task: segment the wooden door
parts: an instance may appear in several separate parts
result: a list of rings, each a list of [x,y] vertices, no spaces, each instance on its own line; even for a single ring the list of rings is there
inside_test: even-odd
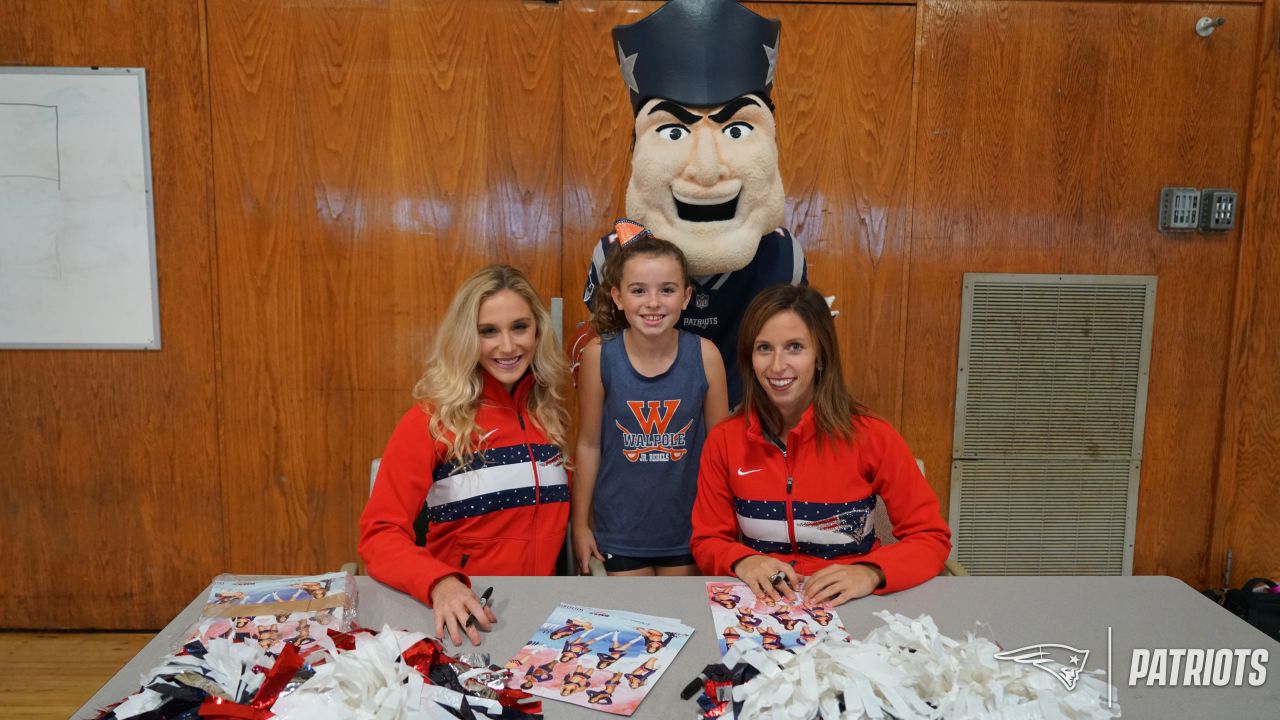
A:
[[[1275,520],[1280,511],[1280,485],[1274,478],[1280,463],[1280,423],[1275,422],[1280,401],[1280,333],[1280,286],[1273,280],[1280,275],[1280,249],[1275,228],[1280,224],[1280,42],[1263,42],[1258,51],[1248,192],[1243,198],[1243,228],[1224,421],[1220,483],[1216,494],[1214,536],[1207,579],[1210,586],[1239,585],[1256,576],[1280,580],[1280,555],[1277,551]],[[1280,28],[1280,6],[1271,1],[1263,6],[1260,37],[1276,39]]]
[[[920,41],[915,217],[912,241],[903,426],[930,469],[930,478],[946,506],[952,437],[962,273],[967,272],[1149,274],[1159,277],[1133,569],[1136,574],[1166,574],[1202,584],[1211,530],[1214,483],[1239,233],[1164,235],[1156,231],[1156,209],[1161,185],[1244,188],[1259,7],[1252,5],[1062,3],[937,0],[925,3]],[[1198,17],[1223,15],[1228,23],[1209,39],[1193,32]]]
[[[0,628],[158,628],[182,608],[224,561],[220,534],[223,523],[217,438],[210,191],[210,145],[200,11],[197,3],[126,0],[111,2],[0,0],[0,65],[146,67],[162,348],[158,351],[43,350],[0,352],[0,564],[9,572],[0,589]]]
[[[436,322],[462,279],[485,264],[502,261],[522,268],[545,297],[560,288],[560,9],[539,3],[409,0],[375,3],[299,3],[282,0],[208,0],[208,17],[214,151],[222,384],[220,402],[228,569],[239,572],[319,572],[355,558],[357,519],[368,494],[368,462],[379,455],[399,416],[413,404],[409,392],[422,370]]]

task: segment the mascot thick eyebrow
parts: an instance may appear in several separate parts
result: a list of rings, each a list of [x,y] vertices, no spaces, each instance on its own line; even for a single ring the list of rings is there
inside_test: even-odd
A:
[[[779,283],[808,284],[803,250],[784,227],[785,198],[777,163],[776,132],[771,98],[782,23],[760,16],[731,0],[673,0],[638,22],[613,28],[614,49],[635,116],[635,140],[626,199],[626,216],[644,225],[657,237],[673,242],[685,253],[694,278],[693,299],[682,315],[681,328],[712,340],[726,362],[730,406],[737,406],[743,394],[736,349],[740,318],[752,298],[765,287]],[[615,233],[603,237],[594,249],[584,292],[584,302],[594,304],[606,255],[619,242]],[[574,358],[585,343],[580,333],[573,349]]]

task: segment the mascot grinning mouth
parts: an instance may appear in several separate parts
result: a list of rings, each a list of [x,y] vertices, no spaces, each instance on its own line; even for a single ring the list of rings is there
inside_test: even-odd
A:
[[[673,195],[673,198],[679,219],[690,222],[710,222],[730,220],[735,217],[737,205],[740,195],[736,195],[730,200],[726,202],[706,205],[683,202]]]

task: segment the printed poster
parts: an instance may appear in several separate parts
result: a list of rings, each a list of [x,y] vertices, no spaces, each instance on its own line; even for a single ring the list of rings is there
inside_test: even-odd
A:
[[[708,581],[707,586],[708,601],[718,637],[722,657],[731,646],[741,638],[752,637],[766,650],[792,649],[815,641],[821,631],[849,640],[849,636],[837,614],[828,603],[811,604],[804,601],[803,586],[796,592],[797,602],[793,604],[783,600],[770,605],[755,596],[748,586],[740,582],[720,582]]]
[[[560,603],[526,645],[505,665],[514,672],[508,685],[544,698],[561,701],[618,715],[631,715],[671,664],[694,630],[674,619]]]
[[[198,639],[207,646],[213,638],[220,637],[237,642],[256,643],[269,653],[280,654],[286,644],[293,644],[304,656],[326,644],[328,629],[346,630],[352,619],[353,599],[348,587],[349,575],[340,572],[323,575],[262,579],[221,576],[215,579],[199,621],[188,633],[188,640]]]

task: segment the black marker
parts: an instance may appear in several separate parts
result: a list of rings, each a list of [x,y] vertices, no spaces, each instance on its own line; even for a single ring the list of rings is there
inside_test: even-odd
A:
[[[707,678],[704,674],[703,673],[691,680],[682,691],[680,695],[681,699],[687,701],[694,697],[703,686],[703,684]]]
[[[494,587],[490,586],[481,594],[480,601],[482,609],[489,607]],[[469,613],[463,629],[470,628],[477,621],[473,614]]]

